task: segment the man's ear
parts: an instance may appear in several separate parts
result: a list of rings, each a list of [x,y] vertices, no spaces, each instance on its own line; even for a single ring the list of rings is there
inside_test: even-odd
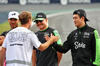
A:
[[[28,22],[29,24],[31,20],[29,18]]]
[[[86,20],[85,19],[84,15],[83,17],[81,17],[82,20]]]
[[[48,22],[48,19],[46,17],[46,22]]]
[[[10,20],[11,19],[8,19],[8,23]]]

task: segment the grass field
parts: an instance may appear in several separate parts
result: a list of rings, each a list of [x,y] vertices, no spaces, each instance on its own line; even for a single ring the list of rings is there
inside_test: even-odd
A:
[[[1,24],[0,25],[0,34],[4,32],[5,31],[11,30],[10,29],[9,22],[7,21]]]

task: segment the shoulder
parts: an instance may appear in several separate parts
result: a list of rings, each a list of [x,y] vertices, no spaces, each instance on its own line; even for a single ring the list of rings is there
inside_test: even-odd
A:
[[[78,32],[78,29],[76,29],[74,30],[69,34],[73,34]]]
[[[37,31],[37,32],[34,33],[36,34],[41,33],[39,32],[41,31]]]
[[[72,31],[68,34],[68,36],[66,37],[70,38],[68,37],[73,38],[71,37],[78,34],[78,29],[76,29]]]
[[[52,32],[56,29],[49,27],[48,27],[46,31],[51,32]]]
[[[6,36],[9,31],[5,31],[0,35],[2,36]]]
[[[50,27],[49,26],[47,30],[50,31],[55,32],[59,32],[55,29]]]
[[[48,29],[52,30],[56,30],[54,28],[48,27]]]
[[[55,35],[60,33],[55,29],[49,27],[48,30],[49,32],[54,34]]]
[[[92,28],[94,27],[87,26],[87,30],[89,31],[93,31],[97,29]]]

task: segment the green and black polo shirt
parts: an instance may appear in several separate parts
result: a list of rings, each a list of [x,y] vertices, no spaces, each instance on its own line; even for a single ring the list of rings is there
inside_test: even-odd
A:
[[[36,57],[37,59],[36,66],[58,66],[58,62],[57,51],[54,49],[52,45],[50,45],[46,50],[42,51],[40,51],[35,48],[33,49],[36,49]],[[45,37],[45,35],[48,35],[50,38],[51,33],[56,36],[59,36],[60,37],[57,30],[51,29],[53,28],[48,27],[48,28],[42,31],[40,31],[36,32],[36,34],[38,38],[41,43],[45,43],[46,42]],[[61,39],[60,39],[56,42],[54,43],[56,44],[62,44]]]

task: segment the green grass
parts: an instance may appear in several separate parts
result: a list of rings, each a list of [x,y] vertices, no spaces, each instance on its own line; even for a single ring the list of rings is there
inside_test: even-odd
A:
[[[1,24],[0,25],[0,36],[2,32],[3,33],[5,31],[9,31],[11,29],[8,21],[5,22]],[[20,23],[19,21],[19,25],[20,27]]]
[[[5,31],[6,31],[10,30],[10,26],[8,21],[5,22],[1,24],[0,25],[0,34],[4,32]]]

